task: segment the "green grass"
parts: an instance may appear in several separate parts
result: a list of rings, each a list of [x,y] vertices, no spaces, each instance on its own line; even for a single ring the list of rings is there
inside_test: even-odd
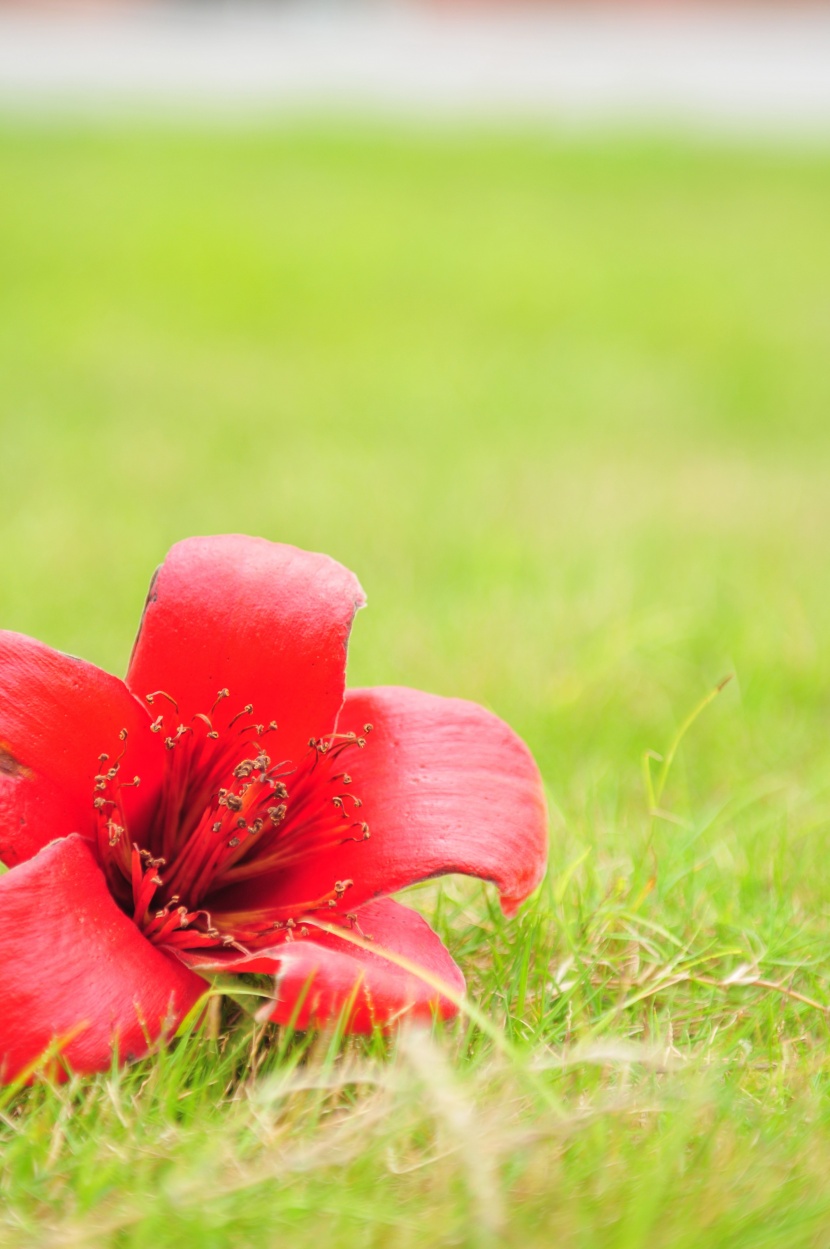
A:
[[[257,1031],[227,1002],[219,1042],[199,1035],[126,1072],[1,1095],[0,1245],[164,1246],[543,1246],[821,1249],[829,1244],[830,650],[830,156],[698,147],[674,142],[339,131],[335,126],[212,135],[122,127],[67,132],[6,123],[0,132],[0,417],[3,487],[0,553],[0,622],[123,671],[149,575],[171,542],[189,533],[241,530],[328,551],[359,572],[371,602],[356,624],[350,666],[352,683],[400,682],[479,699],[507,717],[532,745],[550,787],[551,877],[517,921],[505,923],[484,886],[456,881],[411,891],[467,973],[472,998],[505,1036],[498,1045],[466,1020],[437,1037],[342,1045]],[[688,730],[653,818],[641,769],[645,750],[664,752],[685,715],[729,672],[735,678]]]

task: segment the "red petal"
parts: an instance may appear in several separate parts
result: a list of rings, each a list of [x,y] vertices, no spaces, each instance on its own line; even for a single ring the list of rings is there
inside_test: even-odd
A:
[[[140,774],[141,787],[122,791],[129,822],[138,828],[155,801],[159,782],[161,757],[148,731],[149,715],[121,680],[86,662],[54,650],[26,636],[0,630],[0,860],[11,866],[30,857],[51,840],[74,831],[92,836],[94,778],[100,767],[97,756],[105,751],[114,759],[120,751],[119,730],[127,729],[129,736],[124,765],[124,780]]]
[[[345,842],[281,875],[273,874],[236,887],[221,904],[235,910],[283,906],[322,896],[338,880],[353,880],[342,905],[350,910],[376,895],[397,891],[417,881],[449,873],[462,873],[492,881],[499,887],[503,910],[511,915],[543,878],[547,854],[546,804],[540,775],[528,748],[504,722],[477,704],[396,686],[349,691],[337,730],[362,732],[365,723],[374,726],[364,749],[350,748],[342,764],[352,779],[348,789],[364,803],[357,813],[369,826],[370,840]]]
[[[115,1039],[121,1059],[140,1057],[163,1031],[169,1035],[205,990],[205,981],[151,945],[112,899],[87,843],[75,835],[47,846],[32,859],[0,877],[0,1077],[8,1082],[37,1060],[54,1039],[71,1038],[60,1052],[72,1069],[84,1073],[105,1069],[110,1063]]]
[[[245,957],[203,957],[192,952],[187,962],[206,971],[277,973],[277,1002],[269,1017],[282,1025],[292,1021],[297,1028],[318,1027],[337,1020],[350,1004],[346,1030],[353,1033],[369,1033],[376,1027],[389,1028],[404,1017],[429,1021],[435,1012],[448,1019],[457,1014],[457,1004],[441,994],[438,984],[446,986],[457,996],[464,994],[464,977],[439,938],[419,914],[391,899],[379,899],[359,908],[357,935],[372,939],[372,945],[402,956],[408,962],[422,968],[430,980],[423,979],[374,951],[369,951],[339,937],[309,927],[309,937]]]
[[[253,703],[256,721],[277,720],[280,729],[272,748],[286,758],[297,758],[307,747],[309,737],[328,733],[334,725],[344,694],[346,649],[354,613],[366,601],[355,575],[328,557],[262,539],[232,535],[188,539],[174,546],[152,582],[126,682],[141,697],[160,688],[176,699],[183,719],[210,711],[219,690],[227,687],[231,695],[220,706],[225,722],[247,703]]]

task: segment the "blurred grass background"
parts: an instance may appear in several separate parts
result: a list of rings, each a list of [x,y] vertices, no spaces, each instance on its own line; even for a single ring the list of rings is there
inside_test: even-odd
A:
[[[223,133],[121,124],[110,129],[4,123],[0,133],[0,413],[2,456],[0,623],[123,671],[151,572],[172,542],[188,534],[240,530],[327,551],[358,571],[370,599],[353,632],[350,683],[407,683],[483,701],[512,722],[535,750],[551,791],[551,888],[518,926],[507,929],[474,889],[420,894],[487,1007],[534,1048],[596,1035],[652,1041],[725,1066],[728,1110],[671,1086],[676,1108],[650,1119],[650,1091],[626,1121],[613,1111],[570,1145],[571,1131],[518,1146],[503,1171],[528,1243],[693,1245],[828,1245],[826,1068],[828,911],[830,543],[830,158],[823,152],[657,140],[302,125]],[[408,1201],[408,1216],[351,1214],[323,1175],[326,1233],[345,1244],[445,1243],[472,1244],[496,1243],[501,1223],[465,1221],[470,1188],[431,1190],[391,1180],[388,1210]],[[760,989],[671,988],[644,1021],[632,956],[634,912],[653,969],[711,954],[724,976],[743,960],[810,997],[812,1006]],[[54,1096],[32,1114],[32,1140],[59,1142],[23,1184],[17,1209],[84,1210]],[[269,1243],[287,1218],[295,1244],[314,1243],[319,1192],[288,1210],[273,1175],[255,1198],[260,1222],[232,1237],[243,1196],[200,1230],[206,1244]],[[736,678],[687,736],[663,801],[674,820],[648,821],[641,754],[663,749],[686,712],[728,672]],[[181,1209],[163,1232],[141,1216],[115,1244],[181,1244]],[[357,1166],[351,1196],[375,1181],[388,1142],[382,1133]],[[576,1108],[607,1087],[593,1075],[564,1089]],[[56,1164],[64,1177],[60,1197],[45,1196]],[[419,1239],[419,1218],[434,1208],[439,1221]],[[774,1203],[777,1183],[791,1188],[790,1206]]]

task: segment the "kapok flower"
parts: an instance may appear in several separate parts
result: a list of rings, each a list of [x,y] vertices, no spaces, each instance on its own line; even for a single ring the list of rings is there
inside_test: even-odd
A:
[[[272,973],[277,987],[269,1018],[306,1028],[346,1014],[352,1032],[390,1026],[401,1017],[451,1016],[457,1007],[435,985],[463,992],[464,978],[437,936],[419,914],[386,896],[427,878],[458,871],[496,883],[505,912],[512,913],[543,877],[547,844],[544,796],[537,768],[527,748],[506,724],[477,704],[389,686],[345,691],[346,650],[353,617],[366,600],[354,575],[328,557],[246,536],[193,538],[174,546],[152,583],[125,681],[22,635],[0,631],[0,859],[8,869],[0,879],[0,1077],[13,1079],[56,1042],[70,1068],[87,1073],[110,1065],[114,1045],[120,1059],[137,1056],[186,1017],[216,971]]]

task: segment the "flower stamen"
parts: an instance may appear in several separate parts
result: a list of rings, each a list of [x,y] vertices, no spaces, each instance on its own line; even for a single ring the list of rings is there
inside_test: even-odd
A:
[[[177,702],[163,690],[145,696],[151,706],[157,699],[168,705],[149,726],[152,734],[163,735],[165,763],[160,801],[140,846],[129,838],[121,791],[140,784],[138,775],[123,785],[118,778],[127,747],[127,731],[120,733],[121,751],[111,763],[107,753],[98,757],[101,768],[94,781],[93,806],[98,818],[98,853],[114,897],[154,944],[179,949],[199,949],[218,945],[248,951],[289,938],[303,914],[338,910],[353,880],[337,880],[325,894],[263,912],[226,907],[221,892],[258,876],[282,872],[347,842],[368,840],[369,824],[349,817],[363,806],[360,796],[345,788],[353,779],[335,763],[346,749],[364,749],[371,724],[363,727],[363,737],[351,731],[310,739],[308,754],[297,763],[285,759],[275,765],[259,739],[278,730],[276,720],[266,725],[252,723],[253,705],[249,702],[218,731],[212,717],[218,704],[231,696],[222,689],[209,714],[197,713],[182,724]],[[327,780],[338,788],[334,794],[321,783]],[[213,898],[219,905],[206,910]]]

